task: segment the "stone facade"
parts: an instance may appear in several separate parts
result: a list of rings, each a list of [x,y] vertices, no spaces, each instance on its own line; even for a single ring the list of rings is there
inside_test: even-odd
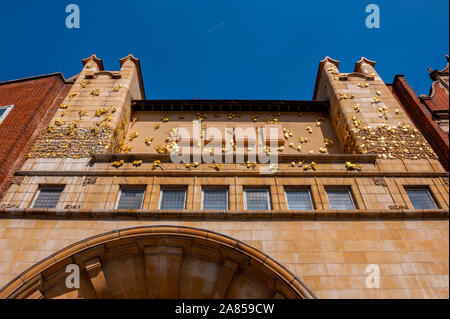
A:
[[[434,151],[374,69],[375,62],[363,58],[357,62],[354,73],[339,73],[337,61],[327,58],[320,63],[313,101],[263,101],[145,100],[139,61],[132,56],[122,59],[120,72],[104,72],[101,60],[94,56],[84,60],[84,68],[49,125],[41,133],[0,204],[0,275],[1,297],[35,298],[154,297],[180,297],[368,298],[449,298],[448,219],[449,206],[448,175]],[[264,151],[277,154],[278,163],[269,165],[249,158],[249,152],[245,152],[244,161],[227,163],[207,163],[203,160],[175,164],[168,153],[177,146],[177,130],[181,127],[189,128],[195,121],[207,137],[209,127],[216,127],[226,135],[240,126],[259,132],[266,127],[276,127],[281,134],[275,147]],[[202,209],[202,189],[209,186],[227,187],[228,193],[228,210],[214,211]],[[245,210],[244,188],[267,187],[270,196],[271,210]],[[121,189],[133,185],[145,189],[141,210],[118,210],[117,205]],[[65,187],[55,209],[32,207],[37,193],[42,185],[60,185]],[[163,187],[185,187],[186,201],[184,210],[159,210]],[[289,210],[285,190],[291,187],[310,189],[313,210]],[[348,186],[356,209],[336,210],[330,206],[327,188]],[[415,210],[405,188],[427,186],[437,209]],[[64,267],[72,262],[82,268],[82,280],[87,286],[80,291],[63,288]],[[199,144],[203,154],[219,153],[223,159],[228,151],[240,147],[225,140],[214,149],[193,137],[188,144]],[[368,266],[376,264],[380,271],[380,286],[374,289],[367,284]],[[181,274],[168,292],[164,275],[156,288],[151,283],[167,271]],[[116,285],[117,267],[125,267],[131,278],[120,278],[121,286]],[[196,269],[202,269],[202,281],[196,280]],[[186,245],[186,236],[195,244]],[[261,167],[272,166],[262,174]],[[170,255],[169,266],[162,267]],[[245,286],[253,287],[254,295]]]

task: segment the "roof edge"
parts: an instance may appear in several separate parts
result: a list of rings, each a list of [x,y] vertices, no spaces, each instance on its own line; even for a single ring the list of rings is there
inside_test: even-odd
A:
[[[58,77],[66,84],[74,83],[71,81],[69,81],[65,79],[62,73],[63,72],[55,72],[57,73],[52,73],[35,76],[28,77],[16,79],[0,82],[0,85],[10,84],[12,83],[28,81],[40,79],[50,77],[54,77],[54,76]]]

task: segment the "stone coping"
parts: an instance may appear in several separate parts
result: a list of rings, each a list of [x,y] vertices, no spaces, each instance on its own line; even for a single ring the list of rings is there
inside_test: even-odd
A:
[[[200,169],[194,169],[190,171],[185,169],[182,171],[178,170],[144,169],[130,169],[112,168],[109,170],[94,170],[88,171],[82,170],[54,171],[44,170],[40,171],[36,170],[22,170],[15,173],[16,176],[107,176],[123,176],[144,177],[153,176],[176,177],[205,177],[209,176],[216,177],[238,177],[242,176],[246,177],[250,176],[261,177],[349,177],[411,177],[430,178],[445,177],[449,177],[449,172],[423,172],[419,171],[415,172],[397,172],[375,171],[296,171],[286,171],[278,170],[271,174],[261,174],[258,169],[252,170],[237,170],[203,171]]]
[[[277,158],[279,163],[289,163],[293,161],[316,161],[320,163],[341,162],[348,161],[362,163],[375,163],[378,155],[376,154],[284,154],[278,153]],[[155,160],[159,160],[162,162],[171,162],[170,154],[161,154],[153,153],[155,154],[143,153],[123,154],[113,153],[115,154],[108,153],[110,154],[91,154],[91,163],[112,162],[118,160],[123,160],[127,161],[140,160],[144,162],[152,162]],[[234,163],[236,158],[236,154],[233,154]],[[246,160],[248,155],[243,155]]]
[[[258,220],[281,220],[285,221],[306,220],[421,220],[436,219],[445,220],[449,219],[449,209],[417,210],[404,209],[390,210],[309,210],[297,211],[289,210],[267,211],[215,211],[197,210],[175,211],[149,210],[136,210],[98,209],[94,210],[90,209],[41,209],[31,208],[27,209],[13,208],[0,208],[0,219],[61,219],[72,220],[76,219],[85,220],[197,220],[219,220],[242,221],[249,220],[253,221]]]
[[[256,100],[234,99],[230,100],[210,99],[199,99],[195,100],[183,99],[172,99],[170,100],[132,100],[132,107],[133,111],[162,111],[166,112],[173,111],[228,112],[328,112],[329,106],[329,101],[307,100]]]

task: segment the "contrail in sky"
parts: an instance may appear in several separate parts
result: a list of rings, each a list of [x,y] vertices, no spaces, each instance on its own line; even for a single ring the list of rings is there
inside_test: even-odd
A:
[[[222,22],[221,23],[217,25],[208,31],[207,33],[210,33],[216,30],[225,24],[226,23]]]

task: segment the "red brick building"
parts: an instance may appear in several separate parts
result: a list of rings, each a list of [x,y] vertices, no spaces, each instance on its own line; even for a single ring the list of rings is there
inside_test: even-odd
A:
[[[403,75],[396,75],[391,88],[395,97],[397,98],[411,119],[431,145],[445,169],[449,171],[449,56],[446,54],[447,62],[446,67],[440,71],[429,68],[430,73],[430,77],[433,81],[431,86],[429,95],[421,95],[418,97],[409,85]]]
[[[0,82],[0,200],[10,184],[14,182],[13,175],[16,170],[22,166],[26,155],[29,150],[42,129],[46,127],[56,111],[59,105],[67,94],[73,83],[66,81],[61,73],[50,74],[4,82]]]

